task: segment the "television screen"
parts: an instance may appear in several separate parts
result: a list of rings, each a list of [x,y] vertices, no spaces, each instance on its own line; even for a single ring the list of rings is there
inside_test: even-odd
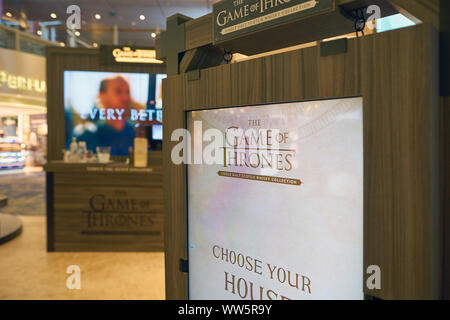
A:
[[[146,136],[149,140],[149,146],[152,145],[152,130],[147,130],[153,126],[162,126],[162,80],[166,75],[159,74],[119,73],[87,71],[64,71],[64,103],[66,123],[66,148],[69,148],[71,142],[74,137],[79,141],[86,141],[88,150],[95,151],[97,146],[111,146],[111,155],[116,156],[127,156],[136,136]]]
[[[218,145],[211,149],[212,140],[203,141],[203,158],[187,166],[188,212],[189,299],[270,300],[363,299],[363,102],[362,98],[343,99],[301,102],[193,111],[187,113],[187,125],[195,145],[202,145],[202,137],[213,136]],[[217,157],[214,162],[209,161],[212,157]]]

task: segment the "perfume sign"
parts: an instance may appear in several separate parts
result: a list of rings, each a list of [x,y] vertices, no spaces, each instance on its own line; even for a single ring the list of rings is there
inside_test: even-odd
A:
[[[226,40],[248,33],[271,27],[275,25],[295,20],[316,14],[331,11],[334,7],[334,0],[224,0],[214,5],[214,41],[218,42]]]

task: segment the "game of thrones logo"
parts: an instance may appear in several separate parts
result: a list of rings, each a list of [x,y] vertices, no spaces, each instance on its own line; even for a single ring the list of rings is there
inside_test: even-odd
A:
[[[293,168],[293,161],[295,157],[296,151],[283,146],[288,145],[289,133],[270,129],[251,129],[244,131],[238,127],[233,126],[228,128],[225,133],[226,141],[226,145],[224,148],[224,167],[243,167],[256,169],[257,168],[265,169],[269,168],[279,171],[285,171],[290,172]]]
[[[117,192],[112,195],[98,194],[93,195],[89,200],[89,204],[90,210],[85,212],[87,215],[87,224],[89,229],[95,228],[96,229],[133,230],[153,226],[155,223],[151,217],[150,200],[138,199],[124,196],[123,192]]]
[[[214,4],[213,10],[214,24],[214,41],[220,41],[238,36],[253,31],[260,30],[282,23],[298,19],[322,12],[332,10],[333,6],[332,0],[236,0],[223,0]]]

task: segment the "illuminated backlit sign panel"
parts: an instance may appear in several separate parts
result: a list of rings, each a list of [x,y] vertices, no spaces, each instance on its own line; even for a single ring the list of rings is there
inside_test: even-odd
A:
[[[223,163],[210,165],[204,164],[188,164],[188,213],[189,299],[237,299],[272,300],[289,299],[297,300],[320,299],[363,299],[363,124],[362,97],[346,99],[240,107],[188,112],[187,116],[188,130],[197,136],[200,120],[202,133],[211,128],[220,130],[223,135]],[[204,147],[210,142],[203,142]]]
[[[106,46],[101,46],[100,51],[100,56],[102,64],[121,63],[134,63],[141,64],[145,63],[152,64],[162,64],[163,61],[156,59],[156,50],[147,48],[122,47]]]
[[[19,95],[23,98],[39,99],[44,100],[46,96],[47,89],[46,82],[46,58],[34,54],[26,53],[14,50],[0,48],[0,95],[4,94],[10,97]]]
[[[24,90],[39,93],[46,93],[46,84],[45,80],[35,79],[20,75],[8,73],[6,70],[0,70],[0,87],[6,87],[11,90]]]

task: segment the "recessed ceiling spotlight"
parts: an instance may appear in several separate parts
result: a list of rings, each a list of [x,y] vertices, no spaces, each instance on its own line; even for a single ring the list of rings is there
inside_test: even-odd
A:
[[[156,38],[156,33],[154,32],[152,32],[151,35],[152,38]]]
[[[93,45],[93,47],[97,48],[98,46],[98,44],[94,42]]]
[[[139,16],[140,21],[141,20],[145,20],[146,17],[142,14]]]
[[[80,36],[80,32],[79,31],[75,31],[75,35],[78,36]]]
[[[56,13],[52,12],[50,15],[51,18],[56,19],[57,17]]]
[[[6,12],[6,16],[8,17],[12,17],[12,16],[11,12]]]
[[[100,20],[101,19],[101,15],[99,14],[95,14],[95,17],[94,15],[95,19]]]
[[[41,36],[42,35],[42,31],[41,30],[37,30],[36,34],[37,32],[37,35]]]

